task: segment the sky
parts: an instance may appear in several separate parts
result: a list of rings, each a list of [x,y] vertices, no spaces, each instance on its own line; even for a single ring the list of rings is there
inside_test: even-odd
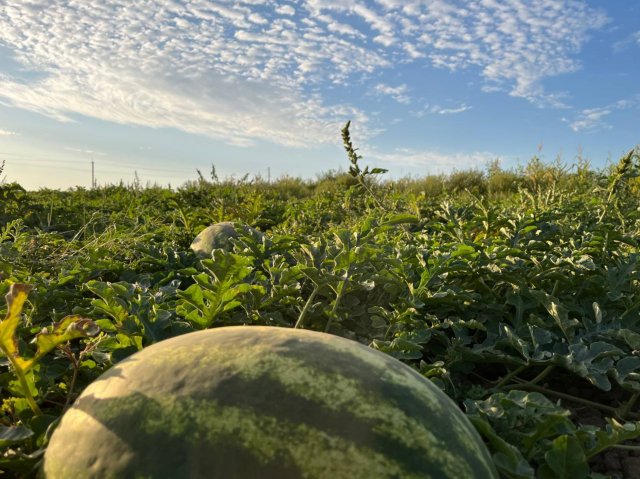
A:
[[[309,177],[349,166],[339,137],[342,126],[350,119],[352,139],[363,156],[362,164],[389,169],[389,178],[443,173],[471,168],[482,169],[497,159],[505,169],[524,165],[535,155],[548,162],[558,159],[571,166],[581,157],[600,169],[640,142],[640,3],[636,0],[283,0],[0,0],[0,162],[6,161],[0,181],[17,182],[27,189],[91,187],[92,176],[97,184],[140,182],[177,185],[197,178],[197,169],[208,179],[213,165],[219,177]]]

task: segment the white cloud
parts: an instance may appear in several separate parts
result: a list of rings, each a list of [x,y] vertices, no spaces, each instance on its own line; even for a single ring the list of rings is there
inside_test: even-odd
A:
[[[286,15],[291,16],[295,15],[295,9],[290,5],[280,5],[275,8],[275,12],[281,15]]]
[[[407,96],[408,88],[406,84],[404,84],[394,87],[381,83],[379,83],[373,87],[373,93],[380,95],[386,95],[390,96],[399,103],[408,104],[412,101],[408,95]]]
[[[469,110],[473,107],[463,104],[461,106],[454,108],[442,108],[438,106],[434,106],[433,112],[441,115],[456,114],[464,112]]]
[[[394,52],[402,50],[407,61],[425,58],[434,66],[455,71],[472,67],[479,68],[487,87],[529,100],[541,106],[563,107],[562,95],[546,92],[542,84],[546,78],[576,71],[581,66],[574,56],[588,39],[590,31],[603,27],[609,21],[605,15],[582,2],[574,0],[540,0],[536,2],[521,0],[502,2],[487,0],[472,2],[449,0],[376,0],[379,12],[358,2],[346,2],[327,0],[307,1],[307,8],[316,13],[329,11],[349,17],[358,17],[369,25],[372,38]]]
[[[612,127],[603,121],[603,118],[611,114],[613,109],[606,107],[602,108],[585,109],[580,112],[577,118],[569,123],[569,127],[575,132],[582,131],[580,130],[594,129],[597,127],[610,129]]]
[[[640,31],[631,33],[622,40],[618,42],[614,43],[613,48],[615,52],[619,52],[624,50],[631,46],[640,46]]]
[[[28,84],[7,76],[0,77],[0,97],[12,105],[41,113],[61,121],[71,121],[79,114],[116,122],[139,124],[154,127],[173,127],[222,139],[235,145],[249,145],[260,139],[294,147],[337,141],[340,125],[350,118],[366,124],[367,116],[354,107],[327,104],[323,99],[305,92],[305,86],[321,80],[325,69],[330,72],[329,81],[340,81],[354,70],[371,71],[388,63],[382,56],[345,41],[337,41],[314,28],[303,28],[284,18],[274,18],[273,13],[252,11],[255,2],[240,2],[227,6],[201,0],[188,3],[170,2],[161,10],[150,4],[136,4],[125,9],[118,6],[119,2],[89,1],[73,5],[61,0],[53,2],[41,12],[17,0],[10,0],[7,8],[0,12],[0,38],[13,48],[19,61],[48,75],[43,79]],[[292,10],[279,8],[287,16]]]
[[[373,135],[375,127],[365,112],[355,106],[335,104],[314,93],[327,86],[340,88],[378,76],[400,62],[417,62],[454,71],[469,68],[481,75],[486,86],[541,104],[560,105],[557,95],[544,91],[543,80],[579,69],[575,55],[587,40],[589,32],[606,24],[605,16],[578,0],[511,1],[413,0],[301,0],[287,4],[265,0],[239,0],[232,2],[205,0],[168,0],[164,2],[123,2],[119,0],[85,0],[77,3],[64,0],[4,0],[0,13],[0,43],[11,50],[24,69],[42,74],[27,80],[0,74],[0,102],[41,113],[61,121],[73,121],[79,114],[114,122],[159,127],[173,127],[243,145],[264,141],[299,146],[335,142],[340,125],[348,118],[362,122],[364,135]],[[391,95],[402,104],[409,100],[403,91]]]
[[[415,45],[408,42],[404,42],[402,46],[407,55],[409,60],[414,60],[425,57],[425,53],[421,52]]]
[[[445,153],[437,151],[409,149],[398,149],[391,153],[385,153],[373,150],[364,152],[364,157],[369,161],[379,166],[388,167],[395,167],[404,166],[424,168],[424,173],[435,174],[449,172],[455,170],[462,170],[485,167],[490,162],[500,157],[490,152],[477,152],[465,153],[461,152],[453,153]]]
[[[70,147],[63,148],[67,151],[75,152],[76,153],[80,153],[84,155],[106,156],[108,155],[106,153],[93,150],[80,148]]]
[[[637,107],[640,102],[640,97],[635,96],[630,99],[620,100],[605,106],[581,110],[573,120],[563,119],[574,132],[586,130],[606,129],[610,129],[613,127],[605,121],[605,118],[616,111],[630,108]]]
[[[2,129],[0,129],[0,137],[5,136],[12,136],[16,135],[16,132]]]
[[[428,114],[449,115],[462,113],[472,109],[472,107],[464,103],[458,106],[454,107],[442,107],[439,105],[434,105],[426,104],[423,109],[419,111],[411,112],[412,115],[416,117],[421,118]]]
[[[314,18],[323,22],[327,25],[327,29],[331,32],[339,34],[353,37],[357,37],[361,39],[367,38],[366,36],[352,26],[348,24],[339,22],[329,15],[323,14],[322,15],[318,15]]]

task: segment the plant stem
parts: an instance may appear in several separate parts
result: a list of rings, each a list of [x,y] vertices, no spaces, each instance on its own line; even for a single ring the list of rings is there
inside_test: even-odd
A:
[[[341,301],[343,293],[350,278],[352,267],[352,263],[348,263],[347,269],[345,273],[344,278],[336,288],[337,293],[335,302],[330,313],[330,316],[325,327],[325,333],[328,333],[332,323],[334,317],[335,317],[337,309]]]
[[[349,159],[352,165],[349,172],[353,177],[357,178],[359,184],[371,197],[374,201],[377,207],[384,211],[384,208],[382,204],[364,180],[365,176],[369,174],[367,168],[363,172],[359,167],[358,162],[361,158],[361,156],[357,154],[350,137],[349,127],[351,122],[349,120],[342,130],[342,134],[343,144]]]
[[[640,446],[626,445],[613,445],[609,447],[612,448],[630,451],[640,452]]]
[[[79,362],[69,348],[64,351],[72,364],[73,370],[72,378],[70,383],[69,390],[63,409],[65,412],[70,404],[78,374],[79,366]]]
[[[334,316],[335,316],[338,306],[341,301],[344,290],[346,287],[346,283],[349,281],[351,266],[350,264],[345,275],[345,279],[340,283],[336,298],[328,320],[325,329],[325,333],[328,333]]]
[[[640,451],[640,446],[623,445],[619,444],[615,444],[613,445],[601,445],[590,451],[586,456],[587,460],[589,460],[594,457],[606,450],[614,448],[623,450],[634,451]]]
[[[42,412],[37,404],[30,391],[29,385],[26,377],[24,372],[15,361],[15,360],[10,354],[7,356],[13,367],[15,374],[19,381],[24,394],[26,400],[34,413],[39,416],[42,415]]]
[[[521,389],[530,390],[553,396],[576,403],[581,404],[605,411],[615,416],[619,416],[619,412],[616,408],[592,401],[588,400],[568,394],[549,389],[529,383],[521,383],[523,384],[509,386],[508,389]],[[640,414],[634,413],[628,413],[628,417],[636,420],[640,418]]]
[[[362,177],[363,176],[358,176],[358,180],[360,184],[369,194],[374,201],[376,205],[379,209],[384,211],[385,209],[384,207],[370,188],[366,183]]]
[[[313,289],[302,310],[297,321],[294,326],[294,329],[302,328],[303,322],[310,307],[315,297],[321,288],[321,285],[316,285],[314,289]]]
[[[521,366],[508,374],[496,385],[495,389],[503,388],[506,390],[514,389],[518,389],[528,385],[534,385],[538,383],[548,375],[555,367],[551,365],[552,366],[547,366],[544,370],[532,379],[528,381],[524,382],[519,382],[515,384],[508,385],[504,386],[507,382],[515,377],[527,368],[529,366]]]
[[[620,411],[620,415],[623,419],[624,418],[629,414],[632,408],[640,397],[640,392],[635,392],[624,405]]]
[[[496,384],[495,389],[499,389],[501,388],[508,382],[513,378],[525,370],[528,366],[524,365],[523,365],[510,372],[507,374]]]
[[[554,367],[555,366],[551,365],[545,368],[541,373],[527,383],[532,385],[536,384],[546,377],[554,368]]]

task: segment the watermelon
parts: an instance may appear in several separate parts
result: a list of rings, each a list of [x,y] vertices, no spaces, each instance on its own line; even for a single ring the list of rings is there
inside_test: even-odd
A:
[[[48,446],[43,463],[44,478],[208,478],[277,479],[300,478],[371,479],[380,478],[489,479],[498,477],[487,449],[468,419],[446,395],[414,370],[395,359],[353,341],[322,333],[284,328],[253,326],[232,326],[191,333],[154,344],[119,363],[93,382],[65,413]]]
[[[257,230],[247,225],[242,225],[227,221],[214,224],[201,231],[191,244],[190,247],[198,257],[204,258],[210,257],[213,249],[221,248],[231,252],[233,246],[229,239],[238,237],[242,233],[249,235],[258,241],[261,241],[264,234]]]

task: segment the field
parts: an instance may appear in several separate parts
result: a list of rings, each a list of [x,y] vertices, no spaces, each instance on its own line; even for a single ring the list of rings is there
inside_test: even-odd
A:
[[[0,293],[5,296],[14,282],[32,286],[20,315],[15,299],[0,327],[0,398],[0,468],[6,476],[33,477],[52,429],[64,410],[90,382],[114,363],[151,344],[190,331],[236,324],[271,325],[312,329],[354,339],[402,360],[428,377],[460,405],[487,443],[504,478],[631,478],[640,475],[640,187],[640,152],[634,149],[607,169],[595,170],[582,160],[570,167],[558,163],[546,164],[535,158],[518,170],[505,170],[493,163],[484,171],[459,171],[448,175],[387,181],[381,169],[362,169],[345,128],[349,172],[329,172],[311,182],[287,177],[270,183],[260,178],[218,179],[215,172],[174,189],[136,183],[57,191],[25,192],[18,184],[0,184]],[[267,233],[263,241],[246,234],[234,240],[232,250],[217,249],[208,259],[199,260],[188,247],[204,227],[220,221],[238,221]]]

